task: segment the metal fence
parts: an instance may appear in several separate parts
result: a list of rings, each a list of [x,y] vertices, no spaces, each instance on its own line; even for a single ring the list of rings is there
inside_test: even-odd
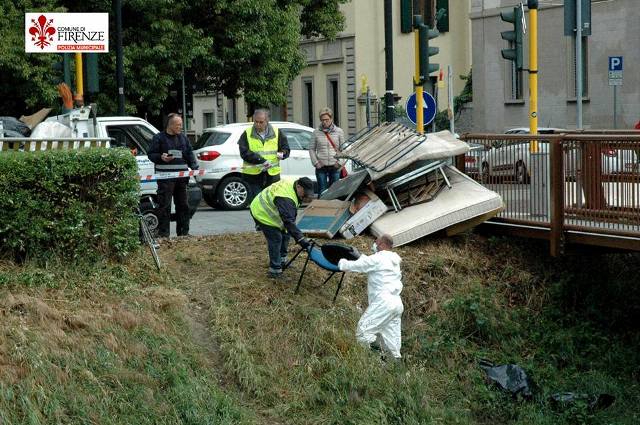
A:
[[[471,151],[463,157],[458,158],[457,165],[470,176],[501,195],[505,204],[505,210],[496,219],[501,222],[524,226],[535,226],[545,228],[554,248],[560,251],[568,236],[575,240],[579,234],[581,238],[617,237],[617,241],[606,244],[623,247],[640,245],[640,134],[636,132],[603,132],[596,131],[555,134],[526,135],[466,134],[461,138],[471,145]]]

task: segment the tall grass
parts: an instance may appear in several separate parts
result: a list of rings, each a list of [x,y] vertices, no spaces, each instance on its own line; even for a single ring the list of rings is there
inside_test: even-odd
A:
[[[202,350],[192,342],[184,314],[186,299],[182,293],[170,287],[162,277],[142,266],[146,260],[134,256],[132,263],[118,266],[104,264],[103,268],[67,270],[62,267],[43,269],[30,265],[18,267],[6,263],[0,264],[3,286],[0,290],[0,309],[3,319],[0,323],[0,424],[230,424],[251,423],[251,414],[219,388],[217,378]]]
[[[253,408],[288,424],[350,424],[501,423],[546,424],[598,423],[637,424],[640,395],[637,382],[639,359],[638,325],[629,323],[638,310],[632,305],[639,295],[633,279],[640,261],[637,255],[606,255],[570,256],[557,261],[547,257],[545,245],[469,235],[449,240],[428,240],[398,249],[404,261],[403,363],[387,364],[355,343],[354,328],[366,302],[365,277],[350,275],[336,305],[330,303],[333,287],[314,288],[327,274],[310,264],[299,296],[292,294],[298,271],[289,270],[282,281],[265,279],[266,254],[259,235],[218,238],[203,255],[196,274],[181,266],[182,259],[175,260],[182,276],[211,300],[209,311],[210,328],[220,344],[226,376],[253,404]],[[499,363],[517,363],[526,369],[532,379],[534,398],[530,401],[515,399],[488,385],[477,362],[484,357]],[[567,391],[592,394],[608,393],[616,396],[616,402],[606,410],[594,411],[579,403],[558,409],[548,400],[552,394]],[[362,237],[353,242],[364,251],[370,242]],[[626,308],[611,309],[614,303]]]
[[[331,303],[336,280],[317,288],[328,273],[310,263],[299,294],[293,294],[302,260],[280,280],[266,279],[266,247],[258,233],[164,242],[161,250],[166,268],[158,275],[145,257],[134,256],[125,264],[106,263],[90,269],[77,264],[70,270],[60,263],[42,267],[0,263],[0,423],[31,424],[66,423],[134,424],[639,424],[640,366],[638,255],[579,253],[555,260],[548,257],[545,245],[500,238],[485,238],[471,234],[445,240],[429,239],[397,249],[403,260],[404,301],[402,363],[387,363],[355,342],[356,323],[366,305],[366,276],[349,274],[335,305]],[[479,359],[522,365],[531,379],[533,399],[513,398],[486,382]],[[604,410],[593,410],[585,401],[559,406],[549,401],[550,395],[561,392],[614,395],[615,403]],[[350,241],[365,253],[371,241],[365,236]]]

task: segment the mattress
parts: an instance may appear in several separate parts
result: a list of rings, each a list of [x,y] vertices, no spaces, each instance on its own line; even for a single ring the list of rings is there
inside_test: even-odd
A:
[[[502,199],[499,194],[488,189],[468,177],[452,166],[446,166],[444,170],[451,184],[451,188],[444,188],[435,199],[429,202],[405,208],[397,212],[388,212],[373,223],[370,228],[372,233],[377,237],[383,234],[392,236],[395,246],[403,245],[454,225],[468,221],[480,216],[493,212],[497,215],[504,206]]]

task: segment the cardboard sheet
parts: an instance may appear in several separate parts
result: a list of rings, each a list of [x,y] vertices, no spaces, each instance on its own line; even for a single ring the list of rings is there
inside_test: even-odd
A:
[[[351,204],[349,201],[331,200],[313,200],[298,217],[297,225],[304,234],[311,236],[317,236],[331,238],[335,235],[350,216],[349,208]]]

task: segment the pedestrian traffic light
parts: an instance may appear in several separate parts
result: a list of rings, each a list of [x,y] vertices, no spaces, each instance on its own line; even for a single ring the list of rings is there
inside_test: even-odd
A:
[[[510,42],[512,48],[502,49],[501,52],[503,58],[514,62],[516,69],[520,70],[523,66],[523,25],[522,27],[523,12],[520,7],[514,7],[512,10],[500,12],[500,16],[503,21],[513,24],[513,31],[501,31],[501,38]]]

